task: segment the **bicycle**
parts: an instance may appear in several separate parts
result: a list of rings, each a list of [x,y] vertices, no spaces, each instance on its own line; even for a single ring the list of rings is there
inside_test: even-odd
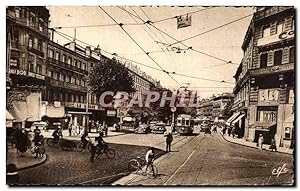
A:
[[[105,154],[106,154],[107,158],[112,159],[115,157],[115,151],[112,149],[107,147],[109,146],[107,144],[103,144],[103,146],[101,148],[97,147],[96,150],[96,160],[100,155]],[[89,146],[88,148],[90,148]]]
[[[81,141],[77,143],[76,146],[76,150],[80,152],[83,151],[84,147],[84,145],[82,141]],[[87,151],[91,151],[91,142],[89,142],[87,143],[85,148],[89,150]]]
[[[156,165],[153,164],[153,161],[148,167],[144,166],[145,170],[144,172],[142,164],[145,164],[145,159],[144,161],[143,157],[137,156],[139,157],[130,160],[128,164],[128,171],[132,173],[132,172],[143,175],[145,176],[145,175],[149,178],[153,178],[157,177],[158,173],[158,171]]]

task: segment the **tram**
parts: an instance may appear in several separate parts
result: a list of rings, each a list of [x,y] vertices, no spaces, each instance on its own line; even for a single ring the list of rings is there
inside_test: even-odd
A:
[[[194,127],[194,121],[192,117],[191,116],[191,115],[184,114],[180,114],[180,116],[179,114],[176,120],[176,128],[177,132],[181,135],[191,135],[193,133]]]

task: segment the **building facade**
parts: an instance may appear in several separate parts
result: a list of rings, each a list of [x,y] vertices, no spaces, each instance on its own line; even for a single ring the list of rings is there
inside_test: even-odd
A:
[[[54,33],[48,26],[50,16],[49,11],[46,7],[36,6],[28,7],[8,7],[6,12],[7,24],[7,55],[6,66],[7,76],[6,81],[8,86],[7,93],[7,109],[14,117],[16,122],[21,122],[22,126],[25,127],[28,121],[29,127],[33,121],[48,120],[50,123],[60,121],[70,122],[74,125],[87,126],[90,120],[101,121],[107,120],[111,117],[116,117],[117,113],[116,110],[110,111],[100,107],[99,98],[90,92],[87,81],[90,70],[99,62],[105,62],[110,59],[101,54],[100,48],[83,47],[77,44],[75,40],[64,45],[59,44],[54,42]],[[135,90],[145,95],[156,82],[148,75],[135,66],[127,63],[127,67],[133,79]]]
[[[222,94],[217,96],[213,98],[213,103],[212,118],[217,121],[221,120],[225,120],[229,118],[230,112],[230,108],[233,101],[234,95],[231,93],[224,93]]]
[[[14,116],[15,122],[20,122],[23,127],[31,122],[41,120],[43,113],[41,112],[43,105],[42,106],[43,93],[45,92],[47,68],[47,48],[49,39],[48,34],[49,11],[46,7],[38,6],[33,6],[25,7],[21,6],[19,7],[7,7],[6,12],[6,29],[7,49],[6,68],[7,76],[10,82],[10,87],[8,92],[7,90],[7,110]]]
[[[244,56],[236,72],[235,76],[236,84],[234,90],[235,95],[232,120],[246,120],[239,128],[244,129],[243,137],[247,140],[252,141],[257,141],[259,133],[263,135],[267,143],[270,143],[271,139],[275,139],[277,146],[293,148],[294,144],[294,114],[295,110],[294,101],[294,91],[295,75],[294,71],[295,57],[295,41],[294,37],[295,25],[295,9],[292,7],[259,7],[254,14],[245,36],[242,48],[244,52]]]

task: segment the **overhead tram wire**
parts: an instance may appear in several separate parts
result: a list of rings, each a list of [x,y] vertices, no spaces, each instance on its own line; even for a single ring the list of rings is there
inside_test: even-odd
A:
[[[144,64],[143,63],[132,60],[125,57],[120,56],[115,53],[112,53],[102,49],[100,50],[110,55],[118,57],[122,59],[127,60],[134,63],[150,68],[158,71],[166,73],[166,71],[161,69],[156,68],[148,65]],[[201,78],[193,76],[182,74],[181,74],[174,72],[167,72],[173,74],[173,75],[177,75],[186,77],[190,78],[203,80],[208,81],[212,81],[222,83],[226,83],[235,84],[232,82],[228,82],[215,80],[211,79]],[[57,31],[55,30],[56,33],[68,40],[72,40],[71,41],[75,38],[71,36],[62,32]],[[96,47],[90,44],[85,42],[78,39],[75,40],[77,41],[84,44],[94,48],[96,48]],[[67,38],[68,36],[70,38]],[[65,37],[66,35],[67,37]]]
[[[139,7],[140,11],[141,10],[148,20],[152,20],[150,18],[140,6]],[[165,37],[160,31],[158,31],[159,33],[165,41],[166,42],[169,44],[171,44],[169,42]],[[153,32],[152,29],[147,25],[146,25],[149,29],[150,30],[155,34],[154,30]],[[157,38],[161,41],[163,40],[160,40],[160,37],[159,39],[157,35]]]
[[[206,34],[210,32],[218,29],[231,24],[244,19],[249,17],[253,15],[254,14],[250,14],[248,15],[247,15],[238,19],[232,21],[219,26],[204,32],[198,34],[187,38],[182,40],[180,40],[174,43],[170,44],[170,46],[180,43],[182,43],[183,42],[199,36]]]
[[[119,23],[120,28],[124,31],[127,35],[141,50],[160,68],[172,79],[181,87],[182,85],[174,78],[165,70],[145,51],[133,38],[122,26],[122,23]],[[116,23],[118,23],[115,19],[100,6],[97,6],[106,14]]]
[[[96,24],[94,25],[86,25],[70,26],[63,26],[51,27],[55,29],[71,28],[85,28],[100,27],[116,26],[118,26],[118,24]],[[131,26],[140,26],[145,24],[143,23],[125,23],[122,25]]]
[[[238,63],[234,63],[230,61],[227,61],[221,58],[211,55],[195,49],[189,46],[188,46],[182,42],[179,43],[185,46],[185,47],[190,49],[196,52],[207,56],[221,61],[226,63],[227,64],[229,63],[239,65]],[[123,10],[130,14],[131,14],[139,19],[146,24],[148,24],[157,30],[161,32],[170,38],[177,42],[178,40],[172,36],[158,28],[154,25],[153,25],[151,21],[144,21],[144,20],[129,12],[125,9],[121,9]]]
[[[118,55],[117,54],[111,53],[105,50],[102,49],[100,50],[110,55],[115,56],[128,61],[144,66],[155,70],[163,72],[162,70],[148,65],[132,60]],[[72,39],[74,38],[64,33],[57,31],[55,31],[57,34],[66,39],[70,41],[74,40]],[[95,47],[94,48],[96,47],[92,45],[84,42],[78,39],[75,40],[91,47]],[[68,36],[70,38],[68,38],[64,36]]]
[[[141,26],[141,27],[148,35],[149,36],[151,37],[153,41],[156,41],[148,31]],[[137,23],[138,23],[131,14],[127,14]],[[164,52],[163,48],[158,44],[158,45],[162,51],[163,52]],[[137,14],[131,7],[130,8]],[[149,28],[149,26],[145,25],[146,26]],[[150,53],[149,51],[148,53]],[[153,53],[152,51],[151,53]]]
[[[162,41],[158,36],[152,29],[150,29],[152,28],[147,25],[145,25],[149,30],[150,32],[151,30],[152,35],[153,33],[155,37],[160,41]],[[137,16],[140,18],[141,18],[137,12],[130,6],[129,5],[130,8],[136,15]],[[155,44],[158,44],[158,46],[163,50],[161,51],[165,52],[161,45],[159,44],[157,43]],[[155,43],[156,42],[157,41],[153,39]],[[132,17],[130,13],[129,15]],[[136,22],[138,23],[137,20]],[[144,28],[143,29],[146,31]]]

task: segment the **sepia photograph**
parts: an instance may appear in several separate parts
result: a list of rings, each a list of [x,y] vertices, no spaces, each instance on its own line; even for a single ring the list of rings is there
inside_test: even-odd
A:
[[[167,187],[174,186],[251,186],[295,186],[295,126],[296,122],[295,87],[295,26],[296,8],[292,6],[202,6],[154,5],[89,5],[5,6],[6,42],[6,129],[6,183],[9,187],[48,186],[75,186],[122,187],[145,186]]]

